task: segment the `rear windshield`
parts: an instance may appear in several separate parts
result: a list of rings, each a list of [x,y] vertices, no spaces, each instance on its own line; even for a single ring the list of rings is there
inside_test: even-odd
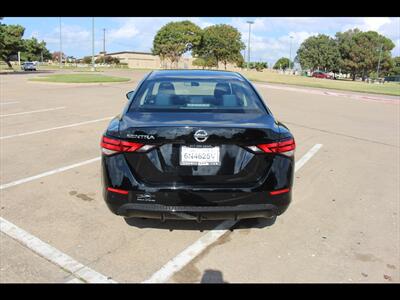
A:
[[[252,88],[246,82],[233,79],[201,79],[164,78],[160,79],[146,80],[141,86],[136,94],[130,109],[132,111],[162,111],[173,112],[196,111],[239,112],[265,113],[266,111],[261,103],[259,98]]]

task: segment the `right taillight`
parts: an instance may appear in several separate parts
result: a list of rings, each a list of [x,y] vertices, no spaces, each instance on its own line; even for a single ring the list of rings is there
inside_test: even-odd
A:
[[[100,144],[102,148],[102,152],[106,155],[110,155],[118,153],[129,152],[137,152],[135,151],[145,152],[151,149],[152,148],[156,146],[154,145],[145,145],[141,143],[132,142],[121,140],[115,138],[111,138],[103,136]]]
[[[291,139],[289,139],[273,143],[259,144],[255,146],[250,146],[249,148],[254,151],[257,152],[271,153],[282,154],[288,156],[293,156],[295,148],[296,148],[295,141],[292,137]]]

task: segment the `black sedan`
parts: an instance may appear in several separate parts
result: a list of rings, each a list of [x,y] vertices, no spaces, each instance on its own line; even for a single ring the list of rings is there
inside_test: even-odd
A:
[[[139,83],[137,90],[127,93],[128,102],[122,113],[111,121],[101,140],[103,195],[110,210],[115,214],[126,217],[156,218],[161,220],[172,219],[204,220],[258,218],[271,218],[281,214],[286,210],[291,200],[293,180],[295,140],[287,127],[276,120],[253,85],[241,75],[234,72],[194,70],[165,70],[151,72]]]

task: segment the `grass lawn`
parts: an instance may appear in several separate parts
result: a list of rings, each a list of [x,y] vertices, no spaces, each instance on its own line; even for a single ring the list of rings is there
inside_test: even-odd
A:
[[[264,72],[250,71],[242,71],[241,73],[250,80],[263,82],[285,84],[292,85],[305,86],[319,88],[333,89],[369,93],[382,94],[400,96],[400,83],[391,82],[387,82],[383,84],[371,84],[364,82],[356,82],[345,80],[333,80],[314,78],[300,76],[280,74],[267,70],[262,71]]]
[[[39,65],[37,70],[65,70],[76,72],[91,72],[92,68],[91,66],[85,67],[79,67],[71,65],[69,66],[64,66],[60,69],[58,65]],[[111,71],[124,71],[145,70],[152,70],[150,69],[137,68],[137,69],[125,67],[112,67],[96,66],[96,72]]]
[[[35,81],[45,82],[68,83],[92,83],[115,82],[122,82],[129,81],[129,78],[118,77],[99,74],[53,74],[51,75],[35,77],[28,80]]]
[[[14,69],[13,68],[9,68],[7,64],[6,66],[6,64],[1,62],[0,65],[0,72],[14,72]]]

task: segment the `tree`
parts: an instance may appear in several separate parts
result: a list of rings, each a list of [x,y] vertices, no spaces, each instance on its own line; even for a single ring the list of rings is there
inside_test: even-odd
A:
[[[43,56],[43,60],[49,59],[52,57],[50,53],[46,47],[46,43],[43,41],[39,43],[36,38],[32,38],[30,39],[24,39],[23,42],[23,50],[21,53],[21,58],[22,60],[33,61],[40,61]]]
[[[392,59],[393,63],[393,66],[390,71],[388,75],[400,75],[400,56],[397,56]]]
[[[154,38],[153,43],[152,53],[155,55],[159,55],[161,60],[169,59],[172,64],[177,64],[184,53],[190,51],[199,45],[201,40],[201,28],[189,21],[183,21],[181,22],[171,22],[163,26],[157,33]]]
[[[236,64],[237,67],[242,68],[244,67],[245,63],[245,61],[243,55],[239,52],[232,56],[232,58],[231,62]]]
[[[264,69],[268,68],[268,63],[266,62],[256,62],[255,65],[255,69],[258,71],[262,71]]]
[[[242,54],[240,54],[240,57],[239,55],[236,61],[236,66],[243,69],[244,68],[246,67],[244,58]]]
[[[116,57],[115,57],[108,55],[104,55],[106,56],[101,56],[96,59],[95,62],[96,63],[115,64],[119,64],[120,62],[120,60]]]
[[[222,24],[206,27],[203,31],[203,33],[200,45],[194,49],[193,53],[201,57],[213,57],[218,65],[221,61],[226,68],[227,63],[234,63],[239,64],[243,59],[241,52],[241,50],[245,49],[245,45],[241,40],[241,35],[239,31],[235,28],[229,25]]]
[[[273,69],[282,69],[284,70],[289,67],[289,62],[291,65],[294,63],[290,62],[289,58],[283,57],[282,57],[279,59],[278,60],[273,67]]]
[[[341,33],[336,33],[336,37],[341,59],[340,65],[344,72],[350,73],[352,75],[352,79],[355,80],[356,76],[361,76],[363,81],[372,72],[376,72],[379,60],[379,56],[381,56],[380,65],[380,73],[383,74],[387,73],[393,66],[393,61],[391,58],[391,51],[395,45],[391,40],[381,35],[374,31],[363,32],[358,29],[354,29]]]
[[[18,52],[23,50],[23,46],[24,48],[22,37],[24,33],[24,27],[17,25],[10,25],[0,24],[0,57],[3,61],[7,63],[8,67],[12,68],[10,61],[12,56],[16,56]]]
[[[310,37],[303,42],[299,48],[297,52],[297,56],[302,69],[320,70],[336,72],[339,66],[340,59],[340,55],[336,40],[326,35],[320,34],[319,35]]]
[[[192,64],[195,66],[199,66],[203,68],[203,69],[207,68],[218,67],[218,66],[215,59],[211,57],[207,58],[204,58],[201,57],[194,59]]]
[[[83,56],[82,63],[87,64],[91,64],[92,62],[92,57],[90,56],[85,56],[84,58]]]
[[[61,62],[65,61],[67,56],[66,55],[64,52],[56,51],[52,53],[52,60],[56,62],[59,62],[61,57]]]
[[[52,60],[58,62],[60,59],[60,52],[58,51],[54,52],[53,52],[52,56]],[[64,52],[61,52],[61,61],[65,61],[66,60],[66,56]]]

